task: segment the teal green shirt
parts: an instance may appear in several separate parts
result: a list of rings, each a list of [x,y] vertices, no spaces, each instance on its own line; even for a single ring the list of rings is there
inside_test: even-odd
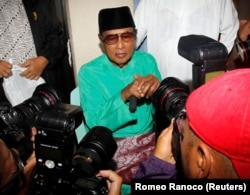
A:
[[[145,76],[151,74],[155,75],[161,82],[161,77],[155,60],[152,55],[144,52],[135,51],[129,63],[124,68],[120,68],[114,65],[109,61],[108,57],[104,54],[85,64],[80,69],[78,75],[79,82],[80,100],[87,126],[87,127],[91,128],[94,126],[104,126],[108,128],[113,132],[113,136],[117,138],[120,137],[126,137],[133,136],[145,133],[153,129],[154,125],[153,115],[154,113],[154,108],[150,100],[145,98],[138,101],[136,110],[133,114],[129,110],[129,102],[124,102],[121,97],[121,90],[134,80],[133,76],[137,74],[141,76]]]

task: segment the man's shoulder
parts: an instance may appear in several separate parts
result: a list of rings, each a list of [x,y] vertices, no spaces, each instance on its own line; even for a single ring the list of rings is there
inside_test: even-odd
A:
[[[101,55],[100,55],[83,64],[84,65],[82,66],[89,65],[97,63],[102,62],[105,60],[105,55],[103,54]]]
[[[97,57],[83,64],[82,63],[81,69],[85,69],[91,67],[96,67],[101,64],[105,62],[105,55],[101,55]]]
[[[97,72],[103,69],[103,67],[106,62],[106,57],[105,55],[101,55],[85,63],[81,66],[79,71],[79,75],[90,74],[92,72]]]

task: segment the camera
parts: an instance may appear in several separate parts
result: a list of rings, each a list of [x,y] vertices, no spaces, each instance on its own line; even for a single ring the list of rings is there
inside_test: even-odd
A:
[[[188,96],[190,92],[188,85],[184,83],[179,79],[174,77],[168,77],[164,79],[161,82],[159,87],[152,96],[152,102],[156,111],[156,133],[158,134],[165,128],[170,124],[172,118],[176,119],[183,115],[185,111],[185,104]]]
[[[192,87],[194,90],[212,78],[226,71],[227,67],[225,64],[227,60],[228,56],[228,51],[225,45],[218,41],[204,35],[195,35],[193,34],[180,37],[178,44],[178,54],[193,63],[192,68]]]
[[[186,118],[185,104],[190,92],[188,85],[183,82],[179,79],[174,77],[167,77],[161,81],[159,88],[155,92],[152,96],[152,102],[154,106],[155,110],[155,115],[156,127],[155,125],[156,139],[157,139],[162,130],[169,126],[173,117],[174,119],[174,126],[172,138],[172,149],[173,155],[176,161],[177,173],[177,177],[182,177],[182,171],[180,145],[180,140],[182,135],[179,129],[183,128],[183,123]]]
[[[244,62],[248,61],[250,53],[250,39],[249,39],[244,42],[237,42],[236,45],[236,49],[239,56],[242,62]]]
[[[38,115],[37,120],[38,133],[37,133],[35,141],[35,147],[37,163],[36,172],[33,181],[33,194],[44,194],[57,195],[61,194],[82,195],[80,194],[89,195],[104,195],[108,194],[108,188],[105,179],[95,176],[102,169],[110,169],[114,168],[112,163],[112,157],[117,148],[117,144],[113,138],[111,130],[101,126],[94,126],[81,140],[78,145],[77,142],[76,135],[73,130],[79,125],[75,126],[71,124],[71,116],[67,114],[64,116],[58,116],[54,118],[57,122],[51,126],[50,123],[45,123],[45,121],[51,120],[51,111]]]
[[[9,148],[15,148],[18,150],[20,158],[24,163],[30,155],[33,150],[32,145],[30,141],[31,132],[31,128],[35,125],[35,118],[38,113],[49,108],[54,105],[61,101],[60,97],[57,94],[55,90],[45,83],[38,86],[33,93],[32,97],[17,105],[13,107],[7,102],[1,102],[0,105],[0,137],[5,143]]]
[[[192,35],[188,35],[180,37],[178,44],[178,51],[179,55],[192,62],[197,65],[201,65],[207,60],[220,60],[225,61],[228,55],[228,53],[227,49],[224,44],[223,44],[218,41],[204,35],[200,35],[190,34]]]
[[[30,140],[31,136],[31,130],[34,126],[37,131],[34,144],[35,148],[36,162],[35,172],[32,182],[32,194],[48,194],[53,195],[66,194],[79,195],[83,194],[90,195],[104,195],[108,193],[106,179],[96,176],[100,169],[114,169],[116,164],[112,161],[112,157],[117,149],[117,145],[113,137],[110,129],[100,126],[93,127],[83,138],[78,144],[75,130],[84,120],[83,113],[80,106],[72,105],[63,103],[55,90],[45,83],[38,86],[31,97],[20,104],[13,107],[7,102],[0,103],[0,137],[6,144],[10,148],[14,148],[18,150],[20,157],[24,164],[33,151],[33,144]]]

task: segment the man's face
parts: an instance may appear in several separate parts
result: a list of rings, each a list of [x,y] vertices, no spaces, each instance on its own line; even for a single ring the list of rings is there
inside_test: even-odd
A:
[[[110,30],[103,32],[100,38],[103,42],[103,44],[104,50],[111,61],[115,64],[122,67],[128,63],[133,53],[135,48],[136,38],[136,34],[134,30],[134,28],[124,28],[122,29]]]

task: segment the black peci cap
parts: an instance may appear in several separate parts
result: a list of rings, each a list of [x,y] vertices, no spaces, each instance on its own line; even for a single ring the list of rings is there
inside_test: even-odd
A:
[[[110,8],[100,10],[98,17],[99,31],[99,33],[101,33],[107,30],[110,30],[123,28],[134,27],[135,29],[135,24],[129,7],[127,6],[122,6],[124,7]]]

